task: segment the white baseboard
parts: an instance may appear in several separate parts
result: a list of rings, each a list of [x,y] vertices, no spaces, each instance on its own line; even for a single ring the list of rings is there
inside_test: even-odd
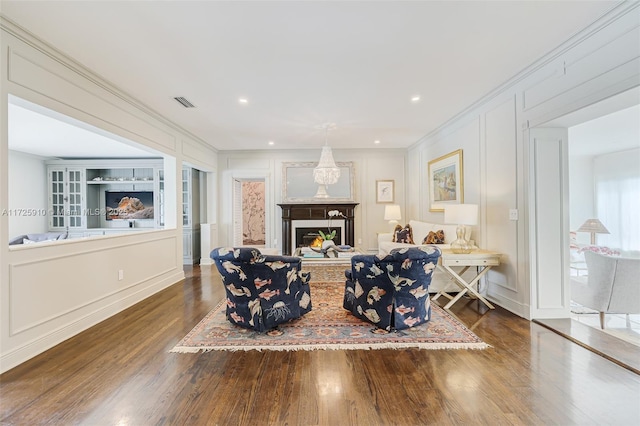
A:
[[[495,304],[523,318],[530,320],[530,311],[529,306],[508,298],[499,295],[493,294],[485,294],[484,296],[490,301]]]

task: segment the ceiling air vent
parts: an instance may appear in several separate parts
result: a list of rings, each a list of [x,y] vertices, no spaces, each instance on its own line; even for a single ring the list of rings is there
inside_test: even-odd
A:
[[[182,97],[174,97],[175,100],[181,104],[186,108],[195,108],[195,106],[189,101],[186,98]]]

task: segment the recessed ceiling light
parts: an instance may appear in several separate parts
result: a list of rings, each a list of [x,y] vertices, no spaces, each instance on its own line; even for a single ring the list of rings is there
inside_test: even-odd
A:
[[[273,145],[276,144],[272,141],[268,141],[268,145]]]
[[[420,95],[415,95],[411,97],[411,102],[415,103],[419,102],[421,98]]]
[[[248,99],[244,98],[239,98],[238,101],[239,103],[244,104],[248,104]]]
[[[374,143],[375,144],[380,144],[380,141],[379,140],[375,140]]]

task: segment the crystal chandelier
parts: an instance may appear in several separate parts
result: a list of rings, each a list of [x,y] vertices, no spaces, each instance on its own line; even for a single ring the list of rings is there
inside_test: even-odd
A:
[[[340,176],[340,170],[336,165],[332,155],[332,151],[330,146],[328,146],[328,132],[336,127],[334,123],[327,123],[321,126],[325,129],[325,146],[323,146],[320,159],[318,165],[315,167],[313,172],[314,180],[319,186],[315,198],[328,198],[327,185],[335,184],[338,180]]]

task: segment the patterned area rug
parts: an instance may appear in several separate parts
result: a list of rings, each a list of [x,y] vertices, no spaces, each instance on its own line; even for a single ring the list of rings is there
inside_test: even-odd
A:
[[[350,268],[350,263],[342,264],[320,264],[322,265],[311,264],[303,260],[302,266],[302,270],[311,274],[311,282],[342,282],[344,285],[345,277],[345,270]]]
[[[226,319],[224,302],[207,314],[196,327],[173,348],[170,352],[189,353],[217,350],[237,351],[242,350],[264,350],[287,351],[293,350],[362,349],[395,349],[408,348],[431,349],[484,349],[490,347],[455,318],[437,305],[432,304],[432,316],[430,321],[417,327],[388,333],[378,330],[371,324],[361,321],[342,307],[344,284],[340,282],[311,282],[312,311],[301,318],[281,325],[275,330],[265,333],[259,333],[233,325]]]

